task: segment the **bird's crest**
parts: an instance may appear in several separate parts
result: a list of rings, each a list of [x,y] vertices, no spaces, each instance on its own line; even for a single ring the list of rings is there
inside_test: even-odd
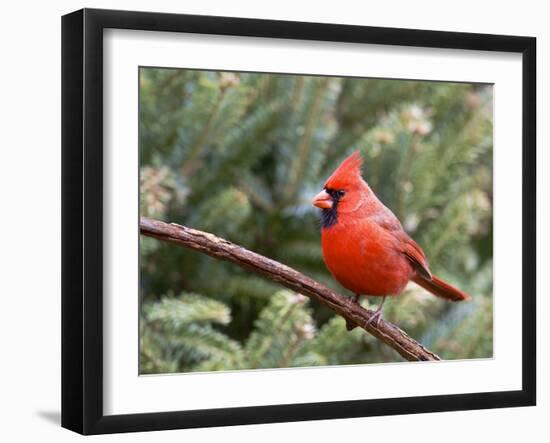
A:
[[[362,181],[361,172],[361,168],[363,161],[359,151],[354,151],[351,155],[346,158],[327,180],[325,184],[325,188],[336,189],[342,189]]]

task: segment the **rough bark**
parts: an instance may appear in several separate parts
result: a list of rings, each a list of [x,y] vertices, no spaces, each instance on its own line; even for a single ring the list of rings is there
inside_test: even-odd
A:
[[[348,321],[359,326],[392,348],[408,361],[426,361],[441,360],[438,356],[413,339],[396,325],[382,319],[378,322],[367,323],[374,312],[363,308],[346,297],[340,295],[323,285],[299,272],[294,269],[209,233],[174,224],[170,224],[141,216],[140,223],[140,234],[201,252],[215,258],[232,262],[253,272],[259,274],[288,288],[306,296],[328,307]]]

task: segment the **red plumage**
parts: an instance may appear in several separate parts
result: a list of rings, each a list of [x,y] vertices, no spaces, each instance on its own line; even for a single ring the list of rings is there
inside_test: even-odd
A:
[[[467,300],[470,296],[431,274],[425,254],[417,243],[405,232],[396,216],[379,200],[361,176],[362,159],[359,152],[353,152],[336,170],[325,183],[325,188],[314,199],[313,204],[322,209],[322,250],[325,263],[336,280],[357,295],[382,296],[396,296],[402,293],[410,279],[434,295],[453,301]]]

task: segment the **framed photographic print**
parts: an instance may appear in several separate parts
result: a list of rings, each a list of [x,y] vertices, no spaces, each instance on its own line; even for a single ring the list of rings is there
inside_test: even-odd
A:
[[[62,159],[63,163],[62,426],[84,434],[107,433],[534,405],[536,400],[535,283],[536,234],[535,79],[535,38],[251,19],[83,9],[62,17]]]

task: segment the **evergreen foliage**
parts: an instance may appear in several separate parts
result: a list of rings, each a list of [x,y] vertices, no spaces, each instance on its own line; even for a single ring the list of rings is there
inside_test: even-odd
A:
[[[346,295],[324,267],[320,244],[319,215],[309,202],[338,163],[353,150],[360,149],[365,159],[363,175],[383,202],[395,212],[411,236],[424,248],[433,272],[473,295],[472,302],[459,304],[444,302],[411,283],[403,296],[387,300],[384,315],[445,359],[492,357],[492,87],[475,84],[200,71],[146,68],[140,70],[140,214],[209,231],[295,268]],[[240,268],[200,254],[141,237],[141,372],[152,373],[347,364],[402,361],[394,351],[360,330],[346,331],[345,322],[331,311]],[[365,305],[379,303],[379,299],[362,300]]]

